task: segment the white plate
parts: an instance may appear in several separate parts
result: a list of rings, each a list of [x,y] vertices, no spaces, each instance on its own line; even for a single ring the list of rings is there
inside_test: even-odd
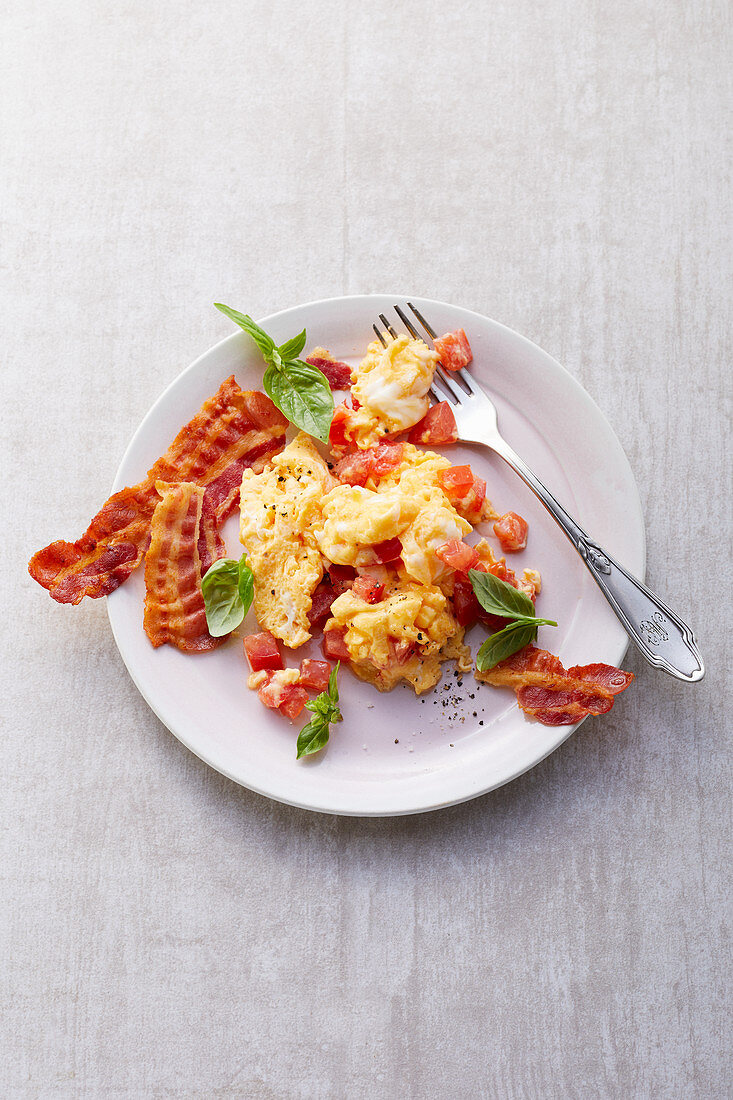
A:
[[[477,685],[470,674],[459,689],[450,665],[437,689],[418,699],[405,687],[383,696],[344,670],[339,681],[344,721],[334,728],[326,751],[296,763],[295,742],[299,726],[266,709],[246,686],[247,670],[240,639],[233,639],[213,653],[189,657],[167,646],[154,650],[143,631],[144,570],[140,569],[108,599],[109,617],[119,650],[138,689],[164,724],[202,760],[240,784],[279,801],[322,812],[380,816],[423,812],[473,798],[513,779],[540,761],[568,737],[575,727],[547,728],[522,716],[510,691]],[[616,436],[591,398],[555,360],[525,338],[486,317],[447,304],[412,298],[439,332],[464,326],[475,354],[472,371],[497,403],[501,432],[571,513],[634,574],[643,579],[645,567],[644,526],[634,476]],[[537,613],[558,621],[559,629],[541,628],[538,644],[558,653],[565,665],[602,661],[618,665],[626,650],[628,638],[571,545],[533,495],[500,459],[482,448],[446,447],[454,463],[469,462],[488,483],[488,494],[498,512],[514,510],[528,518],[530,531],[527,549],[510,562],[517,568],[538,567],[544,580]],[[235,332],[200,357],[168,387],[136,431],[117,473],[114,490],[137,483],[181,428],[231,372],[244,388],[260,388],[263,366],[246,335]],[[389,312],[399,296],[370,295],[332,299],[300,306],[265,318],[261,324],[280,343],[306,327],[309,348],[321,343],[339,358],[357,363],[372,336],[372,324],[380,312]],[[231,557],[240,555],[236,515],[227,522],[224,532]],[[296,656],[321,655],[315,642]],[[483,632],[475,627],[468,640],[478,644]],[[244,626],[257,629],[251,613]]]

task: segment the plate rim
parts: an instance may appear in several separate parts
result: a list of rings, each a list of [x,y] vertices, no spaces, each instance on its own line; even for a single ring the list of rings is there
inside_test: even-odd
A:
[[[115,624],[114,603],[107,599],[107,613],[115,643],[129,675],[143,699],[168,731],[201,761],[239,786],[277,802],[304,810],[336,816],[375,818],[406,816],[437,811],[481,797],[513,781],[535,767],[555,751],[583,724],[583,720],[570,726],[555,727],[556,736],[548,742],[547,751],[498,780],[469,793],[424,805],[385,810],[334,808],[277,794],[258,785],[247,782],[192,744],[187,736],[165,718],[142,685],[127,660]],[[335,303],[382,301],[389,298],[401,302],[407,300],[417,302],[420,308],[434,306],[450,310],[454,309],[490,324],[544,357],[560,373],[582,401],[603,421],[615,444],[632,492],[633,520],[641,539],[641,569],[637,571],[641,580],[645,579],[647,560],[646,530],[640,496],[633,469],[614,428],[594,399],[566,367],[532,340],[501,322],[464,306],[418,295],[380,293],[337,295],[296,304],[261,317],[257,321],[264,326],[291,313]],[[122,455],[112,485],[113,494],[125,485],[122,471],[136,448],[137,441],[148,421],[165,401],[169,393],[186,376],[196,370],[200,363],[218,350],[241,339],[241,332],[234,331],[206,349],[172,379],[143,416]],[[620,662],[629,648],[630,641],[628,637],[615,662]]]

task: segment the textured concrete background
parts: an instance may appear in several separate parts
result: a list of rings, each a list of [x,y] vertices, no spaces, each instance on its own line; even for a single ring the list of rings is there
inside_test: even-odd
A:
[[[4,615],[2,906],[2,1097],[488,1098],[717,1098],[731,1095],[728,1000],[731,973],[725,907],[730,835],[725,553],[730,535],[726,402],[730,365],[731,6],[722,0],[601,0],[328,3],[63,0],[55,5],[9,1],[2,48],[3,269]],[[384,290],[438,297],[482,311],[526,334],[566,364],[608,414],[636,470],[648,527],[649,579],[696,628],[710,670],[704,684],[687,688],[628,659],[639,680],[605,720],[589,725],[531,773],[493,795],[430,816],[382,821],[331,819],[272,804],[211,772],[163,729],[136,692],[115,649],[102,603],[57,607],[24,574],[30,552],[55,537],[77,536],[104,498],[129,436],[166,383],[231,327],[210,305],[228,300],[258,315],[316,297]]]

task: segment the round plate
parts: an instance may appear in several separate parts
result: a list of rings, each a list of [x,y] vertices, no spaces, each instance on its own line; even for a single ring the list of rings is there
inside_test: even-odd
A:
[[[439,808],[478,796],[522,774],[561,744],[576,726],[548,728],[523,716],[511,691],[477,684],[470,673],[460,683],[448,662],[440,685],[419,699],[407,686],[382,695],[344,669],[339,679],[344,722],[332,728],[330,745],[318,755],[296,762],[294,741],[308,714],[295,724],[266,709],[246,684],[248,671],[239,637],[209,654],[190,656],[166,646],[154,650],[143,631],[144,570],[140,569],[107,600],[110,620],[118,648],[139,691],[168,729],[205,762],[240,784],[279,801],[322,812],[370,816],[409,814]],[[578,383],[550,356],[522,336],[478,314],[447,304],[412,298],[438,332],[464,327],[475,355],[471,370],[497,404],[501,432],[575,518],[630,571],[643,579],[645,564],[644,528],[637,488],[625,454],[604,416]],[[484,448],[455,445],[444,450],[455,464],[468,462],[487,481],[488,494],[497,512],[517,511],[530,522],[527,550],[511,559],[514,569],[537,568],[544,579],[537,614],[559,621],[559,628],[540,628],[538,644],[559,655],[565,666],[601,661],[619,665],[627,646],[627,636],[567,539],[530,491],[499,458]],[[200,357],[168,387],[136,431],[117,473],[114,490],[139,482],[175,435],[231,372],[243,388],[261,388],[263,365],[248,337],[237,331]],[[265,318],[261,323],[279,344],[306,327],[309,349],[320,343],[340,359],[358,363],[372,337],[372,322],[405,298],[372,295],[331,299],[300,306]],[[223,528],[230,556],[240,557],[237,514]],[[285,659],[293,667],[302,656],[321,656],[315,641]],[[483,635],[478,626],[467,636],[474,652]],[[258,629],[250,612],[244,633]],[[480,532],[494,542],[490,526]]]

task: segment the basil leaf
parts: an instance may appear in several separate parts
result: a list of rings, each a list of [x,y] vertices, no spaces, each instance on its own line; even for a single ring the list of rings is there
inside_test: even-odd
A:
[[[239,561],[231,559],[221,559],[213,563],[202,579],[202,586],[208,630],[212,637],[222,637],[239,626],[251,605],[254,593],[254,579],[244,553]]]
[[[221,303],[214,303],[215,307],[227,316],[249,334],[257,345],[267,362],[271,362],[272,353],[277,349],[274,341],[254,321],[251,317]]]
[[[537,632],[537,623],[520,621],[511,624],[487,638],[478,651],[476,663],[477,669],[482,672],[491,669],[501,661],[517,652],[525,646],[535,640]]]
[[[334,407],[333,395],[324,375],[316,368],[300,360],[291,360],[283,363],[280,370],[271,365],[266,369],[262,386],[275,404],[294,425],[327,444]]]
[[[534,604],[528,595],[490,573],[484,573],[471,568],[468,574],[475,594],[483,609],[491,614],[512,619],[533,619],[535,615]]]
[[[317,752],[328,743],[330,732],[330,723],[342,721],[342,715],[339,708],[339,696],[337,682],[337,678],[340,667],[339,661],[330,674],[328,689],[320,694],[313,700],[304,705],[315,715],[299,733],[296,748],[296,759]]]
[[[254,579],[252,571],[246,562],[246,555],[244,552],[238,564],[238,593],[243,606],[243,614],[246,615],[252,603],[254,595]]]
[[[296,360],[304,348],[306,341],[306,331],[304,328],[301,333],[287,341],[277,349],[283,361],[284,360]]]
[[[315,753],[325,746],[329,739],[329,722],[318,714],[300,731],[297,741],[296,750],[296,759]]]
[[[238,590],[239,576],[239,563],[230,559],[220,559],[212,565],[202,579],[202,591],[204,599],[208,630],[212,637],[221,637],[229,633],[241,623],[244,617],[244,606]]]
[[[337,683],[337,678],[340,667],[340,661],[338,661],[335,667],[332,671],[329,678],[328,693],[329,698],[336,708],[338,708],[339,702],[339,695]]]

